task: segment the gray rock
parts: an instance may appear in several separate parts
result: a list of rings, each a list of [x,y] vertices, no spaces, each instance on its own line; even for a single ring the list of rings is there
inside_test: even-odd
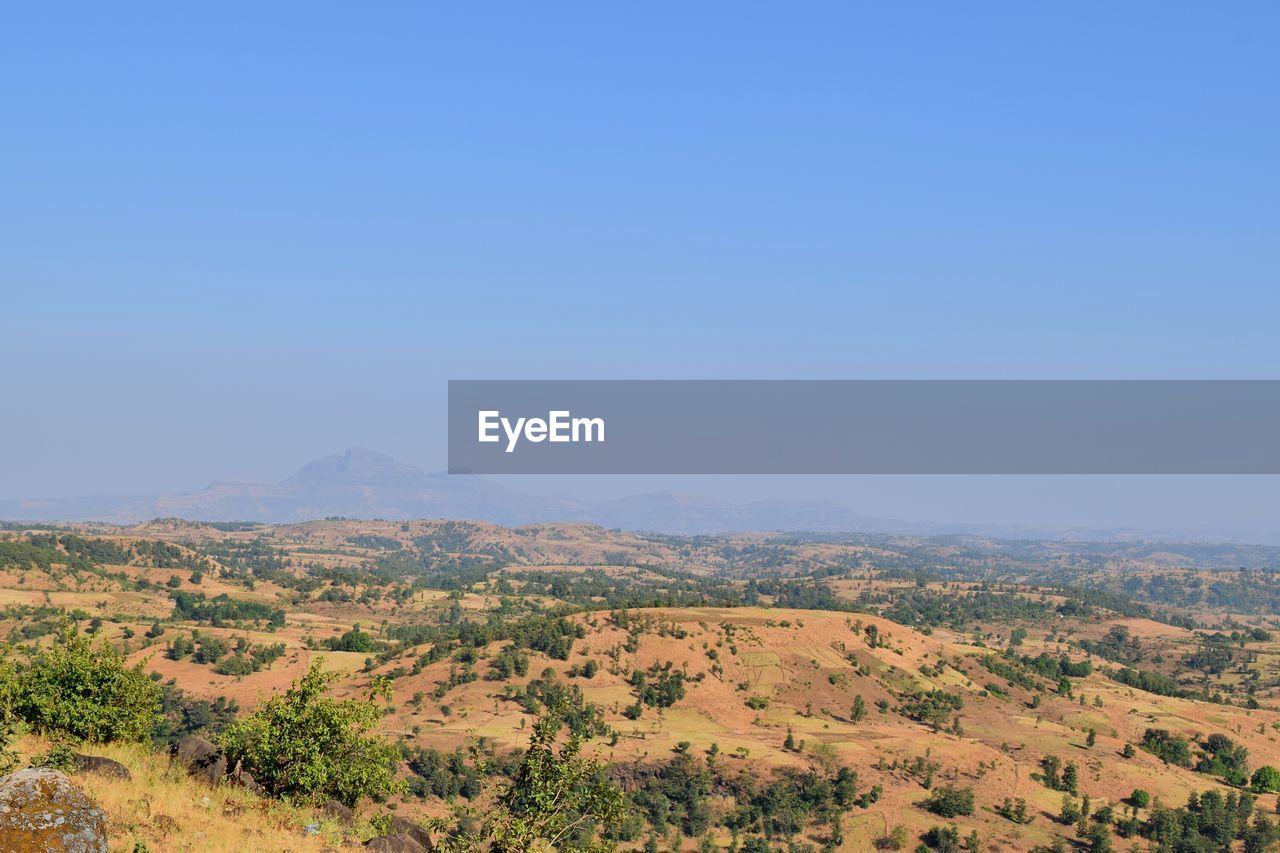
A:
[[[399,834],[391,836],[376,837],[366,842],[365,849],[369,851],[379,851],[379,853],[423,853],[426,849],[409,835]]]
[[[196,736],[188,736],[183,738],[175,745],[171,754],[172,759],[185,767],[190,775],[214,787],[221,783],[227,772],[227,760],[221,749],[207,739]]]
[[[393,815],[391,822],[391,830],[393,834],[408,836],[417,842],[425,849],[431,849],[432,841],[428,832],[417,822],[407,817],[400,815]]]
[[[320,807],[320,812],[325,815],[333,818],[343,823],[348,824],[352,823],[354,819],[354,812],[350,808],[335,800],[330,800]]]
[[[119,762],[105,757],[73,753],[72,756],[78,771],[92,773],[103,776],[131,781],[132,777],[129,769]]]
[[[106,815],[61,772],[48,768],[30,768],[0,778],[0,840],[6,853],[108,853]]]

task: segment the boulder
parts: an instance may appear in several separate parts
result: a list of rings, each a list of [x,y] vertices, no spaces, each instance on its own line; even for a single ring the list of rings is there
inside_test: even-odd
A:
[[[425,848],[410,836],[403,834],[378,837],[369,840],[365,845],[366,850],[382,853],[424,853]]]
[[[320,807],[320,812],[325,815],[346,824],[352,823],[354,819],[354,811],[337,800],[330,800]]]
[[[221,749],[207,739],[196,736],[187,736],[178,741],[171,752],[171,758],[185,767],[191,776],[215,787],[225,778],[227,768],[227,760]]]
[[[425,849],[432,849],[432,840],[427,831],[417,822],[407,817],[400,815],[393,815],[391,822],[391,832],[396,835],[406,835],[416,841]]]
[[[30,768],[0,778],[0,835],[5,853],[107,853],[107,821],[104,813],[60,771],[48,768]]]
[[[129,769],[119,762],[112,759],[100,756],[96,756],[73,753],[72,757],[78,771],[91,773],[107,777],[131,781],[132,777]]]

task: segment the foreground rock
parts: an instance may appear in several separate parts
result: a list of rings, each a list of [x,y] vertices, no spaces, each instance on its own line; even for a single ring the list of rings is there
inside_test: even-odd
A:
[[[48,768],[30,768],[0,778],[0,840],[6,853],[107,853],[106,818],[103,812],[61,772]]]
[[[196,736],[189,736],[181,739],[174,747],[171,754],[172,760],[184,766],[190,775],[214,787],[221,783],[227,772],[227,760],[221,749],[207,739]]]

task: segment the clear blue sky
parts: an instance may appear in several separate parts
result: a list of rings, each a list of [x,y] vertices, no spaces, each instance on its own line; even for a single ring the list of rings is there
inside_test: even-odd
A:
[[[308,459],[358,442],[432,469],[443,467],[444,381],[450,377],[1269,377],[1280,376],[1280,95],[1280,7],[1273,3],[933,4],[511,4],[467,12],[441,4],[29,4],[0,13],[0,358],[5,366],[0,446],[0,497],[193,489],[214,478],[277,479]],[[876,513],[875,495],[851,494],[859,509]],[[974,515],[973,502],[958,498],[951,515]]]

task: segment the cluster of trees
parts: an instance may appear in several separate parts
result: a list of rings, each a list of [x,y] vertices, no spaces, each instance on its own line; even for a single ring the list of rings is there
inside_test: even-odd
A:
[[[1062,791],[1072,795],[1078,794],[1079,772],[1077,765],[1070,761],[1064,766],[1057,755],[1046,755],[1041,761],[1041,780],[1050,790]]]
[[[211,571],[215,565],[205,556],[193,550],[158,540],[141,539],[133,542],[133,550],[137,557],[146,564],[154,568],[171,569],[178,568],[198,572]]]
[[[915,627],[950,627],[958,630],[975,623],[1022,621],[1044,622],[1053,612],[1048,604],[1017,593],[978,589],[966,592],[920,588],[905,588],[882,592],[868,592],[861,595],[857,603],[865,608],[876,608],[881,615],[895,622]]]
[[[585,636],[585,628],[559,614],[541,614],[513,620],[503,619],[500,615],[492,614],[484,621],[462,621],[455,624],[435,625],[417,624],[394,626],[387,630],[386,637],[400,643],[402,648],[431,644],[429,652],[435,660],[443,659],[451,650],[464,648],[479,649],[496,642],[510,641],[515,648],[541,652],[555,659],[568,660],[574,641]],[[399,653],[400,649],[389,649],[379,654],[380,659],[387,660]]]
[[[322,645],[329,650],[370,654],[386,647],[385,643],[380,643],[371,635],[361,629],[361,625],[357,623],[349,630],[336,638],[327,638],[322,641]]]
[[[631,719],[639,719],[645,706],[657,708],[670,707],[686,695],[685,685],[686,675],[682,670],[674,668],[671,660],[661,664],[655,664],[645,671],[637,670],[633,671],[628,681],[637,700],[623,712]]]
[[[973,789],[945,785],[933,789],[925,800],[920,804],[927,810],[941,817],[949,818],[972,815],[976,804]]]
[[[1145,731],[1140,746],[1166,763],[1184,767],[1191,767],[1193,758],[1189,741],[1183,736],[1172,733],[1165,729],[1149,728]]]
[[[1182,690],[1175,679],[1157,672],[1141,671],[1131,668],[1124,668],[1110,672],[1110,676],[1118,682],[1137,689],[1159,695],[1178,697],[1189,695],[1187,691]]]
[[[1259,811],[1255,811],[1253,798],[1247,793],[1228,792],[1225,796],[1214,789],[1200,794],[1192,794],[1187,805],[1176,809],[1157,806],[1151,810],[1149,817],[1137,827],[1138,832],[1161,850],[1182,851],[1228,849],[1237,841],[1242,841],[1245,853],[1262,853],[1273,848],[1278,836],[1275,824]],[[1128,827],[1121,825],[1122,834],[1128,832]]]
[[[656,566],[643,566],[643,573],[612,574],[593,568],[571,574],[533,569],[504,574],[508,578],[522,582],[524,593],[550,596],[577,606],[594,608],[685,607],[733,607],[745,603],[744,593],[727,580],[692,575]]]
[[[905,716],[911,719],[928,724],[936,733],[952,723],[953,715],[963,708],[963,698],[958,694],[949,693],[941,689],[933,689],[926,691],[920,691],[904,696],[898,710]]]
[[[285,646],[282,642],[268,645],[252,644],[244,637],[237,637],[229,640],[218,636],[192,631],[190,636],[179,634],[166,645],[165,656],[172,660],[182,660],[189,657],[197,664],[213,666],[216,673],[241,677],[268,668],[285,653]]]
[[[189,735],[199,735],[214,738],[240,714],[240,707],[235,700],[220,696],[212,700],[200,699],[189,696],[171,680],[161,685],[161,699],[160,716],[151,733],[151,741],[158,746],[168,746]]]
[[[233,599],[224,592],[210,599],[203,593],[192,593],[174,590],[169,594],[174,603],[172,619],[206,623],[219,627],[229,623],[244,622],[264,623],[271,627],[283,627],[286,615],[282,609],[260,602]]]

